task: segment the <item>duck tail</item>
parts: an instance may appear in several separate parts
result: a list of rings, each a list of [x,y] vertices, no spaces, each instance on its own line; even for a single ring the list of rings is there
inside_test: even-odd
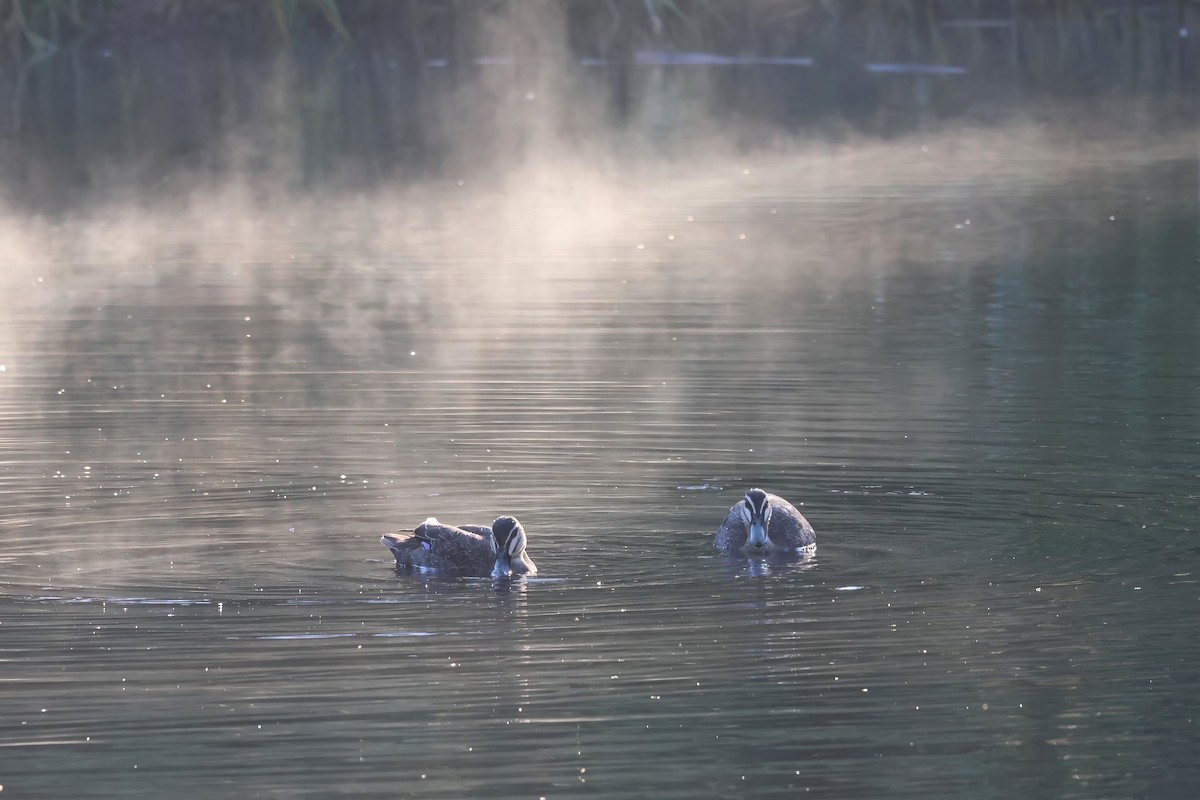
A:
[[[380,542],[390,550],[397,559],[398,562],[402,561],[405,555],[415,547],[419,547],[421,544],[412,531],[402,531],[404,532],[382,534]]]

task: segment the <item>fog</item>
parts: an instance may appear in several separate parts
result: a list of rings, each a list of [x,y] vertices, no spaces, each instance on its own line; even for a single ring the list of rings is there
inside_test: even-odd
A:
[[[493,55],[456,84],[428,87],[414,110],[426,114],[438,156],[426,170],[376,171],[349,152],[323,181],[307,181],[288,68],[282,63],[256,76],[254,113],[203,144],[202,157],[164,162],[159,153],[98,160],[65,204],[45,211],[10,194],[0,215],[0,291],[15,318],[53,322],[59,315],[102,315],[108,306],[262,306],[283,321],[315,324],[336,348],[386,357],[392,344],[383,322],[453,332],[440,355],[448,364],[478,357],[480,342],[574,314],[575,303],[654,296],[708,306],[714,326],[738,323],[739,302],[761,302],[764,319],[780,319],[795,296],[831,297],[911,263],[955,281],[963,266],[1013,257],[1014,231],[1029,248],[1054,233],[1057,220],[1029,221],[1027,201],[1046,192],[1067,196],[1090,249],[1102,250],[1121,211],[1098,186],[1122,184],[1130,170],[1195,156],[1195,136],[1164,100],[1151,98],[1023,104],[991,120],[932,119],[901,135],[879,136],[840,126],[796,130],[780,122],[724,115],[709,71],[658,65],[645,67],[629,119],[613,119],[611,87],[578,63],[569,50],[561,5],[550,3],[508,3],[474,30],[471,51]],[[28,342],[47,328],[14,324],[4,328],[0,359],[12,376],[47,345]],[[605,336],[602,327],[579,342],[584,350]],[[1071,185],[1082,180],[1093,189],[1072,198]]]
[[[614,259],[614,276],[649,264],[666,249],[703,244],[765,259],[781,247],[806,269],[828,277],[861,269],[874,252],[910,252],[915,259],[945,248],[944,232],[974,213],[976,224],[1004,211],[960,192],[979,181],[1050,185],[1074,173],[1190,156],[1196,147],[1190,127],[1179,124],[1169,101],[1131,96],[1063,103],[1032,100],[985,121],[929,120],[905,134],[881,139],[845,125],[798,130],[781,122],[724,113],[709,69],[643,67],[629,119],[612,117],[613,87],[579,64],[570,50],[564,6],[547,1],[502,4],[494,13],[478,16],[464,34],[469,52],[487,55],[468,77],[452,84],[427,80],[408,112],[422,115],[431,147],[428,168],[397,174],[351,152],[335,158],[325,181],[306,181],[304,144],[295,120],[295,67],[277,59],[250,79],[251,113],[233,119],[198,148],[199,158],[165,159],[143,126],[133,129],[125,155],[99,157],[87,164],[85,178],[54,210],[38,210],[22,200],[43,192],[9,193],[0,220],[5,293],[19,304],[62,291],[56,302],[83,303],[100,284],[127,281],[176,261],[237,266],[292,258],[343,258],[348,247],[363,261],[436,263],[457,291],[531,291],[521,257],[584,245],[601,248]],[[755,205],[779,196],[785,186],[789,202],[832,209],[813,230],[797,230],[782,243],[739,239],[761,210]],[[939,218],[914,220],[911,209],[887,205],[890,186],[919,187]],[[646,231],[678,223],[673,240],[646,240]],[[481,280],[469,290],[453,274],[461,270]],[[856,229],[864,221],[872,226],[868,245]],[[9,144],[9,164],[22,156]],[[981,234],[968,247],[987,247]]]

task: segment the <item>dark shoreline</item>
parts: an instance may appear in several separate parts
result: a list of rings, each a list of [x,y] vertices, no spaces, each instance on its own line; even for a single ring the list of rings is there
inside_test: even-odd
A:
[[[680,10],[654,20],[648,13],[666,4],[541,2],[462,5],[431,0],[380,4],[322,2],[142,4],[111,0],[50,18],[52,3],[24,2],[26,37],[11,37],[0,61],[0,172],[6,199],[29,208],[58,209],[114,183],[155,188],[179,173],[284,175],[293,186],[356,186],[500,164],[552,141],[612,140],[669,150],[719,129],[751,149],[788,137],[894,136],[958,121],[983,125],[1045,113],[1045,109],[1107,107],[1117,123],[1157,130],[1196,122],[1195,28],[1200,32],[1200,3],[1188,0],[1153,5],[1095,0],[1072,3],[918,3],[913,17],[865,4],[834,3],[784,15],[786,3],[671,3]],[[12,18],[12,4],[0,0],[0,17]],[[273,8],[290,9],[291,16],[267,13]],[[616,16],[596,16],[607,6]]]

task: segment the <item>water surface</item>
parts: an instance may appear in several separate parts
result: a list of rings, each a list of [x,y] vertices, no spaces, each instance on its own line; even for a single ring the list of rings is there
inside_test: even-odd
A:
[[[82,258],[10,263],[0,375],[0,660],[0,781],[17,797],[565,797],[1191,797],[1200,787],[1195,503],[1200,424],[1197,164],[1194,157],[1103,159],[1065,169],[1057,151],[988,169],[900,142],[877,179],[831,155],[827,173],[762,162],[629,192],[602,217],[536,184],[537,202],[515,210],[455,200],[454,188],[395,214],[413,220],[391,241],[376,217],[357,225],[199,230]],[[504,512],[524,521],[540,576],[514,585],[395,572],[377,536],[434,515],[447,522],[486,522]],[[725,558],[710,543],[729,505],[757,484],[799,504],[819,532],[816,556],[790,565]]]

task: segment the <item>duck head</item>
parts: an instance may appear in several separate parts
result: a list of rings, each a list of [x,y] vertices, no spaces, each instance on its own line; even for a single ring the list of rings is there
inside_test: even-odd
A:
[[[765,547],[768,543],[767,530],[772,511],[766,492],[755,487],[747,492],[739,508],[741,515],[749,530],[747,542],[747,547],[758,548]]]
[[[514,558],[518,558],[526,549],[526,535],[520,523],[512,516],[500,516],[492,523],[492,530],[496,545],[497,557],[492,573],[492,578],[502,578],[511,577],[513,573],[512,562]]]

